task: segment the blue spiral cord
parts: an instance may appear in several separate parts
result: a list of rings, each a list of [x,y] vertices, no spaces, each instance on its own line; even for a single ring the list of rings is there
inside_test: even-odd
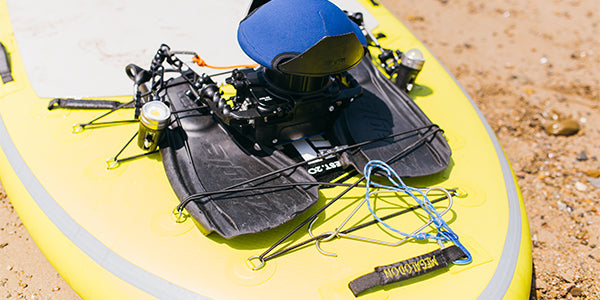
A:
[[[451,241],[465,253],[466,258],[455,260],[453,264],[467,264],[472,261],[472,257],[469,251],[460,243],[458,235],[451,229],[431,203],[423,189],[407,186],[394,170],[384,162],[379,160],[372,160],[365,165],[364,170],[366,181],[366,200],[368,208],[371,214],[377,221],[390,230],[404,236],[419,240],[432,239],[439,241]],[[371,194],[384,193],[389,193],[391,192],[398,192],[407,194],[415,200],[421,207],[425,211],[429,214],[431,223],[437,228],[438,233],[434,235],[425,232],[421,232],[414,234],[405,233],[391,226],[377,216],[371,207],[370,198]],[[371,180],[371,175],[378,169],[384,171],[388,179],[393,185],[389,186],[376,183]],[[371,191],[371,186],[380,189],[376,191]],[[419,194],[421,198],[416,195]]]

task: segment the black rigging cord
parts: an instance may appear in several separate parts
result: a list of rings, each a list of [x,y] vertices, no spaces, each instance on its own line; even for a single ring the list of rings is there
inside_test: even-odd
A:
[[[73,126],[74,132],[78,132],[84,129],[89,126],[105,125],[123,123],[131,123],[136,121],[138,120],[126,120],[107,122],[95,122],[116,111],[134,103],[135,101],[136,100],[131,100],[131,101],[123,103],[103,114],[84,124],[76,124]]]
[[[214,195],[235,193],[239,193],[249,191],[261,190],[268,189],[280,189],[292,187],[313,186],[317,185],[324,186],[343,186],[347,187],[352,185],[350,184],[315,181],[313,182],[303,182],[285,183],[273,185],[265,186],[255,186],[240,188],[235,189],[235,188],[224,190],[220,190],[203,192],[194,194],[185,199],[191,201],[196,201],[200,200],[205,197]],[[367,187],[364,185],[360,185],[356,187]]]
[[[365,179],[364,174],[352,184],[323,182],[311,182],[287,183],[268,186],[258,186],[266,181],[250,187],[237,188],[298,167],[328,156],[376,142],[412,133],[423,135],[416,141],[384,162],[388,163],[395,160],[412,151],[439,132],[444,132],[436,123],[397,133],[387,136],[351,145],[337,146],[316,156],[315,158],[293,164],[287,167],[264,174],[217,191],[211,191],[193,194],[185,198],[176,208],[180,217],[186,205],[193,201],[197,201],[213,195],[243,192],[247,191],[282,188],[317,185],[328,186],[343,186],[347,188],[320,208],[281,238],[268,249],[256,257],[263,262],[298,248],[311,242],[329,237],[331,233],[325,233],[283,249],[269,255],[274,249],[280,245],[308,223],[313,221],[317,216],[355,187],[365,187],[359,183]],[[100,119],[146,96],[152,95],[154,100],[159,100],[169,96],[166,90],[170,86],[164,78],[166,72],[176,72],[181,74],[186,83],[194,88],[194,83],[184,72],[192,69],[178,58],[168,48],[160,48],[151,66],[151,87],[150,91],[136,95],[138,99],[122,104],[117,107],[85,124],[76,124],[80,130],[87,126],[132,122],[138,120],[127,120],[108,122],[94,123]],[[158,152],[156,151],[119,160],[118,157],[137,135],[137,132],[118,153],[112,160],[115,163]],[[179,113],[196,111],[204,107],[196,107],[196,108],[173,111],[174,121],[182,129]],[[190,146],[184,138],[184,146],[186,150],[186,154],[191,162],[194,171],[198,176],[198,171],[193,161]],[[379,222],[374,220],[342,231],[341,233],[348,233]],[[420,206],[414,206],[409,208],[383,217],[384,220],[416,209]],[[162,64],[165,60],[176,69],[166,69]],[[432,200],[432,204],[444,200],[447,196]],[[227,71],[211,75],[216,76],[231,73]],[[186,71],[182,70],[183,66],[187,67]],[[428,130],[424,133],[420,130]]]
[[[321,240],[329,237],[333,233],[325,233],[315,236],[287,247],[271,254],[266,256],[258,257],[262,262],[272,259],[278,256],[282,255],[299,248],[305,245],[314,241]],[[347,234],[372,225],[379,223],[379,220],[371,220],[371,221],[363,223],[339,232],[342,234]],[[379,218],[384,221],[389,219],[415,210],[422,207],[419,205],[415,205],[402,210]],[[432,204],[440,202],[444,200],[448,199],[448,196],[443,196],[430,201]],[[456,196],[456,189],[448,189],[452,196]]]
[[[263,264],[266,256],[278,246],[280,245],[295,233],[307,224],[311,222],[322,212],[342,197],[352,189],[357,186],[366,178],[363,174],[362,176],[347,188],[310,216],[285,235],[279,240],[275,243],[269,248],[257,257]],[[437,133],[442,131],[439,127],[435,126],[438,128],[434,131],[429,132],[403,150],[383,162],[388,163],[393,161],[411,151],[426,141],[428,137],[430,137]]]
[[[296,163],[286,167],[273,171],[264,174],[248,180],[227,187],[221,190],[226,191],[278,174],[326,157],[335,154],[351,149],[356,148],[379,141],[388,139],[412,133],[421,133],[420,130],[428,130],[435,129],[434,133],[443,131],[435,124],[432,124],[420,127],[379,138],[347,146],[339,146],[318,155],[314,158],[304,161]],[[191,202],[207,196],[202,193],[198,194],[192,194],[185,198],[177,207],[177,211],[180,215],[183,209]],[[428,134],[433,132],[429,132],[414,143],[410,145],[402,151],[398,153],[387,161],[391,161],[413,150],[423,142],[424,142]]]

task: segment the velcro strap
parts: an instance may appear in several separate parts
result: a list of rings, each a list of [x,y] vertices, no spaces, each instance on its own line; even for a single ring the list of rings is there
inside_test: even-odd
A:
[[[11,74],[11,68],[8,54],[6,49],[4,45],[0,42],[0,75],[4,84],[5,84],[14,80]]]
[[[446,267],[454,261],[466,255],[461,249],[454,245],[443,249],[439,249],[429,253],[392,264],[384,266],[375,267],[374,272],[369,273],[352,280],[348,285],[353,294],[357,296],[364,291],[373,287],[381,286],[415,277],[421,275]]]
[[[79,99],[73,99],[69,98],[65,99],[61,98],[55,98],[49,102],[48,111],[56,108],[81,109],[114,109],[123,103],[118,101],[106,100]],[[130,104],[127,108],[128,107],[132,107]]]

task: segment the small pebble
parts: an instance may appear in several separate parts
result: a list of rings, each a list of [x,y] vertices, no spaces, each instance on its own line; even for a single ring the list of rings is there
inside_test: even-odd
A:
[[[570,287],[568,293],[575,297],[579,297],[583,295],[583,290],[581,288],[574,286]]]
[[[59,291],[61,288],[58,286],[57,286],[53,288],[52,291],[53,292]]]
[[[576,239],[582,240],[580,239],[586,239],[587,237],[587,231],[583,231],[582,233],[581,231],[579,232],[575,235]]]
[[[576,182],[575,184],[575,188],[580,191],[585,191],[587,190],[587,186],[584,184],[580,182]]]
[[[600,180],[599,178],[589,177],[587,179],[589,183],[595,187],[596,188],[600,188]]]
[[[576,134],[580,129],[579,123],[572,119],[567,119],[560,121],[552,122],[545,126],[545,129],[548,134],[560,136],[570,136]]]
[[[563,210],[567,209],[567,205],[564,203],[560,201],[557,201],[557,206],[559,210]]]
[[[589,177],[596,178],[600,176],[600,170],[596,169],[590,169],[582,171]]]
[[[588,157],[585,151],[581,151],[577,156],[576,159],[579,161],[587,161],[588,159]]]

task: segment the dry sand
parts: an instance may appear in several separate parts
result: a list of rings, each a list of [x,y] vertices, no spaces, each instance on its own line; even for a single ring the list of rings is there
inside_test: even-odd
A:
[[[600,299],[600,250],[600,216],[597,206],[600,202],[600,147],[600,0],[580,1],[539,0],[523,1],[414,0],[406,1],[382,0],[384,4],[410,28],[438,57],[477,103],[500,140],[517,176],[526,204],[534,247],[533,254],[537,276],[537,293],[540,299]],[[60,277],[40,252],[15,213],[6,195],[0,191],[0,299],[78,299],[76,295]],[[549,134],[546,127],[555,132],[567,133],[576,123],[580,128],[576,134],[567,136]],[[565,127],[552,130],[552,124]]]
[[[600,299],[600,239],[600,218],[598,210],[600,186],[600,147],[600,1],[559,1],[555,0],[509,1],[428,0],[399,2],[382,0],[439,58],[475,101],[496,133],[517,176],[527,209],[533,243],[533,255],[537,276],[537,293],[540,299],[577,298]],[[553,136],[544,129],[553,125],[564,126],[563,134],[575,124],[581,128],[576,134],[568,136]]]

